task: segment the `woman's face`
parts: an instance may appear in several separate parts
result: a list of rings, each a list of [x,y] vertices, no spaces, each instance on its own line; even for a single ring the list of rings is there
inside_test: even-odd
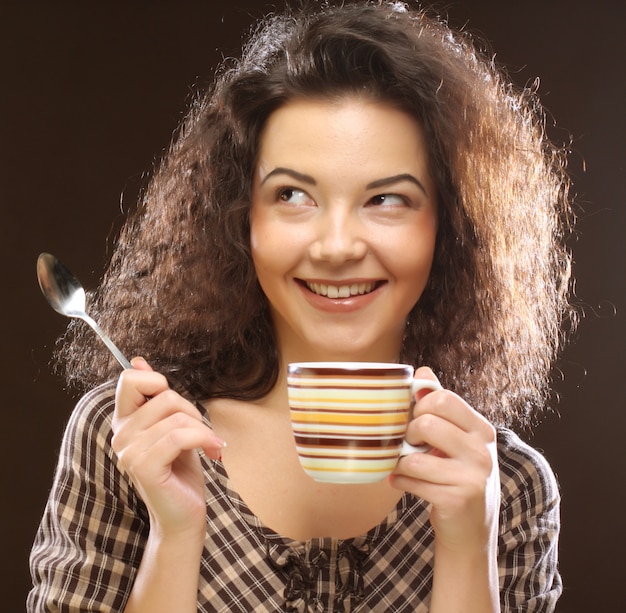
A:
[[[349,96],[338,101],[294,99],[278,109],[269,118],[261,136],[258,159],[254,174],[251,214],[251,251],[259,283],[268,298],[283,361],[312,360],[396,360],[399,354],[406,318],[424,290],[431,268],[437,232],[436,192],[428,170],[428,154],[421,126],[411,116],[391,106]]]

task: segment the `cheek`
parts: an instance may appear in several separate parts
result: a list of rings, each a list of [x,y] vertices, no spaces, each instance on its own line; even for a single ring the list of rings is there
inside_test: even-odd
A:
[[[430,261],[419,260],[414,262],[408,262],[409,265],[397,269],[396,275],[396,279],[402,289],[402,293],[409,299],[414,302],[418,300],[426,286],[430,275],[431,265]]]
[[[271,245],[275,240],[275,235],[272,231],[271,226],[264,215],[253,207],[250,219],[250,246],[252,258],[254,265],[257,270],[266,266],[267,261],[272,255]]]
[[[258,277],[260,281],[265,282],[271,281],[274,276],[282,276],[293,264],[294,245],[288,234],[281,232],[280,224],[261,224],[257,225],[251,224],[250,240],[252,260]]]
[[[257,211],[257,207],[253,204],[251,208],[249,221],[250,233],[250,242],[251,252],[254,258],[254,254],[258,249],[261,242],[263,224]]]
[[[305,224],[288,224],[261,213],[251,215],[250,230],[250,244],[253,263],[257,269],[289,269],[306,257],[311,238]]]
[[[385,260],[385,264],[392,270],[398,278],[419,280],[429,276],[435,249],[435,232],[412,232],[384,233],[385,240],[374,246],[374,250]]]
[[[273,268],[273,256],[276,250],[277,249],[272,250],[270,247],[271,241],[262,235],[255,233],[251,233],[251,250],[252,260],[258,277],[262,277],[265,270]]]

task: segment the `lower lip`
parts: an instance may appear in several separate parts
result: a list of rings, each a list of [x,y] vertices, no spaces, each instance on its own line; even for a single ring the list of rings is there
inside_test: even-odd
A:
[[[348,298],[330,298],[316,294],[308,289],[305,284],[299,283],[298,284],[307,302],[317,309],[331,313],[350,313],[364,308],[370,305],[378,296],[385,284],[378,287],[371,292],[366,294],[351,296]]]

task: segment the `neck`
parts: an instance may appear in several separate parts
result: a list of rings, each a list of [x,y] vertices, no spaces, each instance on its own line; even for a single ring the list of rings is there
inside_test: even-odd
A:
[[[281,359],[280,376],[282,377],[286,376],[286,368],[289,363],[298,362],[387,362],[394,363],[399,361],[400,348],[398,347],[380,349],[378,348],[367,351],[356,352],[352,351],[344,351],[337,349],[329,350],[325,349],[321,351],[319,349],[310,347],[302,348],[284,347],[280,352]]]

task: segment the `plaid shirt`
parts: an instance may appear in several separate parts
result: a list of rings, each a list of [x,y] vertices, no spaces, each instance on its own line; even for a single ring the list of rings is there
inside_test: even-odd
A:
[[[348,540],[320,539],[302,542],[287,540],[261,524],[231,487],[221,463],[203,458],[207,492],[207,530],[199,580],[198,611],[240,613],[283,611],[304,612],[428,612],[433,572],[434,535],[429,523],[429,504],[406,493],[386,520],[363,536]],[[104,612],[123,611],[141,559],[149,529],[148,511],[119,467],[111,445],[111,418],[114,406],[114,384],[107,384],[92,391],[80,401],[68,424],[49,501],[30,555],[34,587],[28,598],[28,612]],[[559,528],[559,495],[556,481],[545,459],[508,430],[498,431],[502,495],[498,552],[502,612],[552,612],[562,589],[557,567],[557,543]]]

